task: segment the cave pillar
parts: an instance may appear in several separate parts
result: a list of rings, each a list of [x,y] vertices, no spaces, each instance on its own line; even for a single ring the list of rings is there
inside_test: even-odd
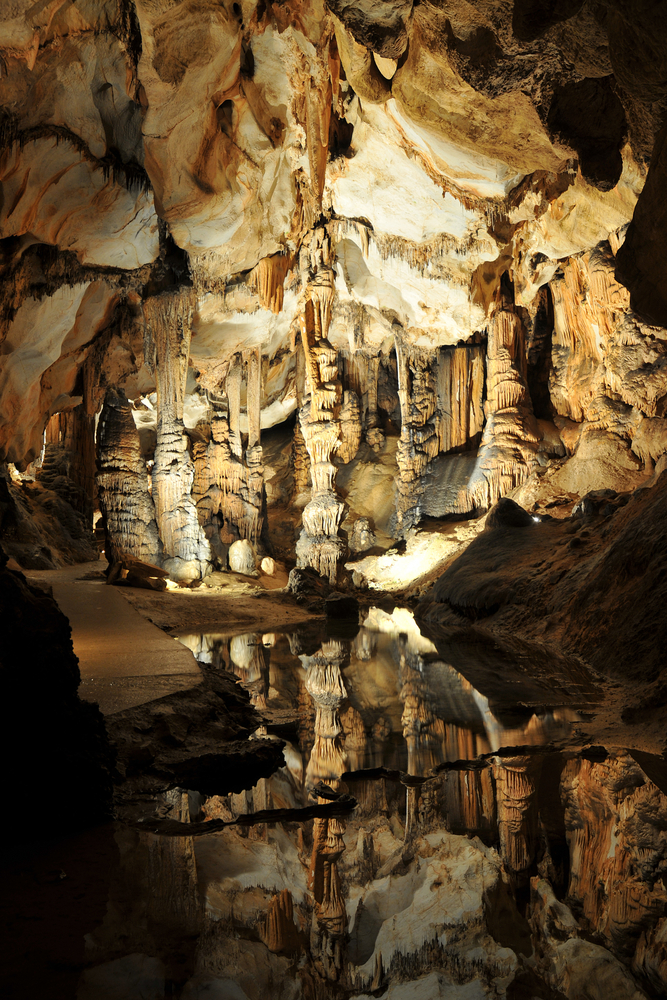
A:
[[[241,396],[242,368],[242,358],[241,354],[235,354],[231,360],[225,384],[229,407],[229,432],[230,446],[233,453],[239,460],[242,456],[242,446],[240,426]]]
[[[245,458],[244,522],[241,528],[241,535],[256,544],[261,533],[263,522],[264,490],[264,473],[261,440],[261,389],[262,369],[261,348],[250,352],[247,361],[247,397],[248,441]]]
[[[293,440],[293,461],[294,491],[295,497],[307,490],[310,478],[310,463],[309,456],[299,418],[295,424]],[[296,349],[296,390],[297,402],[299,413],[304,403],[306,394],[305,351]]]
[[[248,450],[260,446],[261,424],[261,376],[262,372],[261,351],[257,349],[249,354],[247,362],[247,404],[248,426]]]
[[[124,556],[129,555],[154,565],[162,565],[162,553],[149,477],[141,450],[139,435],[132,414],[132,406],[122,393],[110,387],[106,393],[98,427],[98,464],[97,483],[100,506],[106,525],[106,555],[110,564],[121,562]]]
[[[160,536],[164,547],[164,567],[175,580],[190,581],[203,577],[210,567],[211,553],[208,541],[200,525],[196,505],[191,494],[194,476],[194,468],[183,423],[183,408],[189,353],[194,298],[191,292],[181,293],[165,293],[147,300],[144,304],[144,317],[154,354],[153,359],[157,388],[157,442],[155,450],[153,474],[153,493]]]
[[[500,301],[490,319],[488,330],[485,415],[486,420],[479,453],[477,473],[468,485],[473,507],[488,508],[500,498],[525,481],[536,464],[539,441],[539,433],[525,376],[525,332],[520,316],[515,312],[512,304]]]
[[[439,440],[436,428],[437,395],[433,370],[435,358],[419,351],[409,355],[407,349],[397,341],[396,348],[398,379],[398,392],[401,411],[401,434],[397,450],[398,475],[394,532],[397,537],[402,537],[421,520],[421,499],[423,492],[423,477],[428,465],[439,452]]]
[[[312,246],[303,250],[304,305],[300,317],[300,327],[306,374],[307,398],[299,414],[299,421],[311,464],[312,494],[302,514],[302,531],[296,547],[298,567],[310,566],[333,585],[337,579],[338,566],[345,552],[345,543],[337,533],[345,512],[345,504],[337,498],[334,487],[336,469],[331,460],[340,444],[340,416],[342,388],[338,375],[337,353],[327,339],[334,293],[335,273],[332,266],[333,254],[328,236],[322,232],[314,233]]]

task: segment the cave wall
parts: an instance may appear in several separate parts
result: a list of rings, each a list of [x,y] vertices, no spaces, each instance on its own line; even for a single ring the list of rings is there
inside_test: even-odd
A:
[[[82,514],[100,505],[107,527],[107,554],[155,563],[183,582],[227,565],[230,544],[249,540],[256,558],[271,552],[340,582],[354,524],[365,516],[381,545],[409,536],[424,518],[475,515],[517,488],[535,505],[560,496],[574,501],[593,488],[631,489],[647,478],[665,451],[666,340],[660,217],[667,24],[645,2],[574,3],[562,9],[535,2],[362,4],[112,0],[35,8],[22,0],[0,14],[0,187],[0,457],[24,470],[42,455],[44,440],[82,495]],[[276,529],[290,508],[294,531]]]

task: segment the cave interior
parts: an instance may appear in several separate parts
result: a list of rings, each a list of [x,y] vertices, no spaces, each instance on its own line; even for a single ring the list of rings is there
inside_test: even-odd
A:
[[[667,4],[648,0],[5,0],[0,7],[0,669],[6,778],[0,983],[6,1000],[635,1000],[667,997]]]

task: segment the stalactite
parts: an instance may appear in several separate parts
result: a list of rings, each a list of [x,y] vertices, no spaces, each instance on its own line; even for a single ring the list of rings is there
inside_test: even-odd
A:
[[[151,494],[145,460],[142,456],[139,437],[132,414],[131,404],[118,390],[108,388],[98,427],[98,467],[97,482],[100,506],[105,519],[107,537],[106,554],[110,563],[121,562],[124,556],[129,555],[155,565],[162,565],[162,546],[159,538],[153,498]]]
[[[284,298],[284,283],[287,275],[294,265],[294,257],[289,254],[276,254],[261,259],[248,277],[247,282],[250,287],[256,289],[261,306],[277,314],[282,310]]]
[[[148,337],[153,347],[157,395],[157,440],[153,473],[153,493],[160,536],[164,547],[164,567],[174,579],[187,581],[202,578],[210,567],[211,553],[208,541],[200,526],[196,507],[191,494],[194,472],[183,423],[183,407],[189,352],[194,296],[189,292],[167,293],[148,299],[144,304],[144,315]]]
[[[323,230],[312,234],[311,246],[302,248],[302,274],[304,283],[305,305],[300,317],[300,326],[308,396],[299,414],[300,427],[311,462],[312,499],[303,512],[303,528],[296,547],[297,566],[311,566],[332,583],[336,581],[339,564],[346,546],[337,533],[345,512],[345,505],[338,500],[334,491],[335,469],[331,459],[339,446],[342,387],[338,377],[337,354],[327,339],[334,293],[334,272],[331,264],[332,251],[329,239]]]

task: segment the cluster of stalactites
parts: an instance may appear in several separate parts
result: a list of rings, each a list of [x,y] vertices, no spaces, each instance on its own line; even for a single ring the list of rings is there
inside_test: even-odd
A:
[[[425,475],[434,459],[439,455],[463,446],[481,432],[484,421],[482,402],[484,389],[484,351],[482,346],[475,345],[430,351],[410,349],[397,340],[396,349],[399,399],[401,410],[401,434],[397,451],[398,476],[396,501],[395,530],[397,537],[403,535],[420,520]]]
[[[260,441],[261,357],[259,350],[253,350],[244,358],[238,353],[231,358],[225,383],[226,397],[211,400],[210,424],[199,425],[201,439],[194,447],[195,479],[193,491],[201,524],[219,560],[224,562],[224,547],[239,538],[246,539],[256,546],[262,532],[264,501],[264,474],[262,450]],[[246,370],[248,433],[246,447],[240,430],[241,386],[244,365]]]
[[[337,353],[327,339],[334,293],[333,253],[328,235],[321,229],[312,233],[310,243],[301,249],[301,262],[304,302],[300,317],[300,326],[307,395],[299,414],[300,431],[310,460],[311,500],[303,510],[303,528],[296,546],[297,566],[310,566],[332,583],[336,582],[339,564],[345,552],[345,544],[337,533],[345,512],[345,505],[337,498],[334,487],[336,470],[332,458],[340,446],[342,387],[339,377]]]
[[[468,485],[469,509],[476,508],[486,509],[526,480],[537,463],[537,455],[540,439],[539,427],[534,415],[526,377],[525,332],[521,318],[511,305],[499,302],[489,321],[488,332],[485,415],[486,419],[475,472]]]

